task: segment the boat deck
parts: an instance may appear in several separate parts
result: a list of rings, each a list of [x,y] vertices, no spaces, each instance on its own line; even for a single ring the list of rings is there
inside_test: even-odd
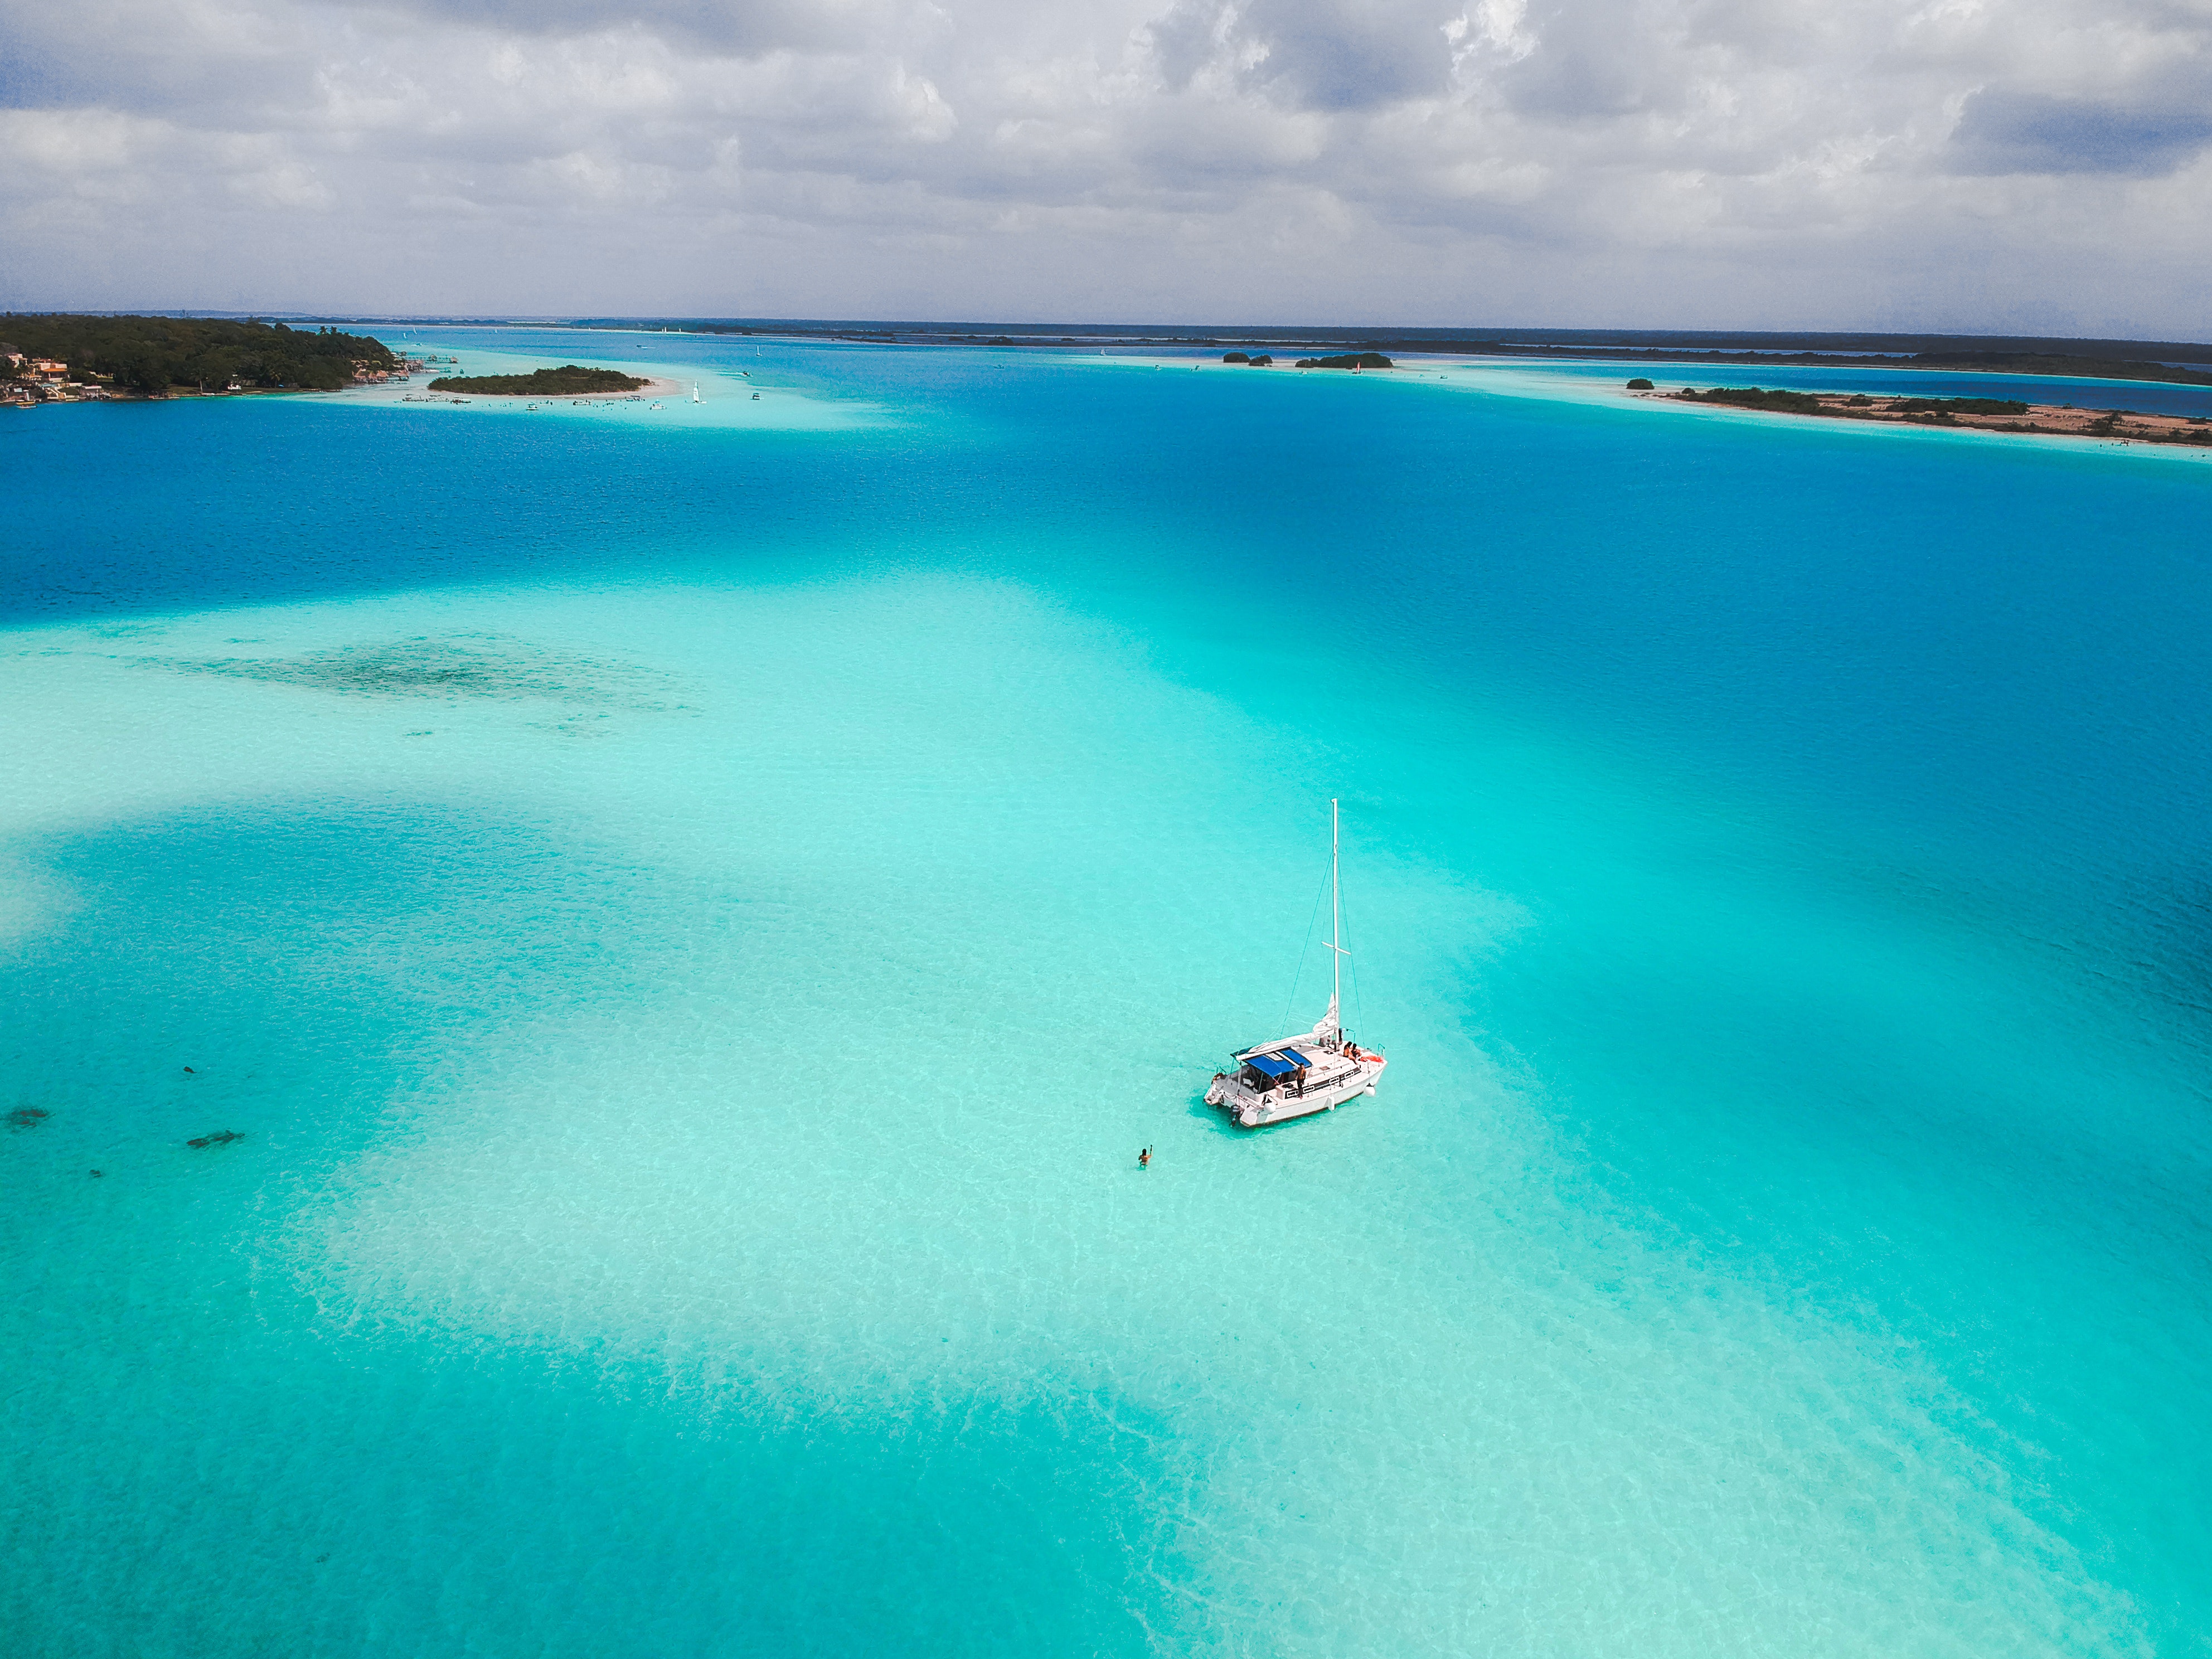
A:
[[[1310,1036],[1247,1048],[1234,1057],[1240,1070],[1219,1076],[1206,1097],[1242,1127],[1251,1127],[1283,1121],[1329,1109],[1370,1090],[1385,1063],[1380,1055],[1363,1054],[1358,1059],[1322,1047]],[[1279,1060],[1291,1054],[1308,1060],[1302,1086],[1291,1073],[1273,1087],[1254,1088],[1242,1069],[1255,1061]]]

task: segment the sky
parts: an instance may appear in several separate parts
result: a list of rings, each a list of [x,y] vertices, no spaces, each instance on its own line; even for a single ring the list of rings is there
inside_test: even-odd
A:
[[[0,306],[406,314],[782,316],[958,320],[1891,329],[2212,338],[2212,0],[0,0]]]

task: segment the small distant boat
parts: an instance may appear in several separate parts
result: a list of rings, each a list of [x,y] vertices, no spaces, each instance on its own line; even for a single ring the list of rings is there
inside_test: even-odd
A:
[[[697,384],[694,383],[691,387],[691,402],[696,404],[702,402]]]
[[[1224,1111],[1239,1127],[1253,1129],[1331,1109],[1350,1099],[1372,1093],[1387,1061],[1381,1054],[1363,1049],[1346,1037],[1340,1021],[1342,963],[1350,952],[1340,945],[1339,802],[1332,799],[1331,933],[1327,947],[1334,955],[1333,989],[1327,1012],[1310,1032],[1249,1048],[1232,1055],[1232,1070],[1216,1073],[1204,1097],[1206,1104]]]

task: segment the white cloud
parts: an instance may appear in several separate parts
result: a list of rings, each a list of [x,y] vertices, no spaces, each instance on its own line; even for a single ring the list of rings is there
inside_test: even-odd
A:
[[[0,0],[0,286],[9,303],[808,314],[1966,326],[2203,334],[2192,269],[2205,257],[2212,15],[2183,0]]]

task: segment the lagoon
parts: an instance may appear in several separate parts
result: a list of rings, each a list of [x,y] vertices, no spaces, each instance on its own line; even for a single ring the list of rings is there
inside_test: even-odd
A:
[[[2206,1097],[2205,458],[1668,409],[1619,397],[1620,366],[1431,365],[1438,378],[1297,375],[1195,361],[459,328],[388,339],[489,374],[576,361],[702,386],[700,404],[404,405],[390,393],[38,410],[0,434],[13,530],[0,591],[0,945],[11,1099],[51,1116],[0,1133],[12,1428],[0,1457],[0,1631],[25,1655],[1311,1654],[2056,1655],[2189,1651],[2212,1631]],[[1318,1014],[1327,969],[1302,953],[1334,795],[1345,799],[1354,1036],[1391,1057],[1379,1096],[1325,1118],[1240,1137],[1197,1102],[1226,1052]],[[1858,371],[1844,388],[1988,396],[1987,377]]]

